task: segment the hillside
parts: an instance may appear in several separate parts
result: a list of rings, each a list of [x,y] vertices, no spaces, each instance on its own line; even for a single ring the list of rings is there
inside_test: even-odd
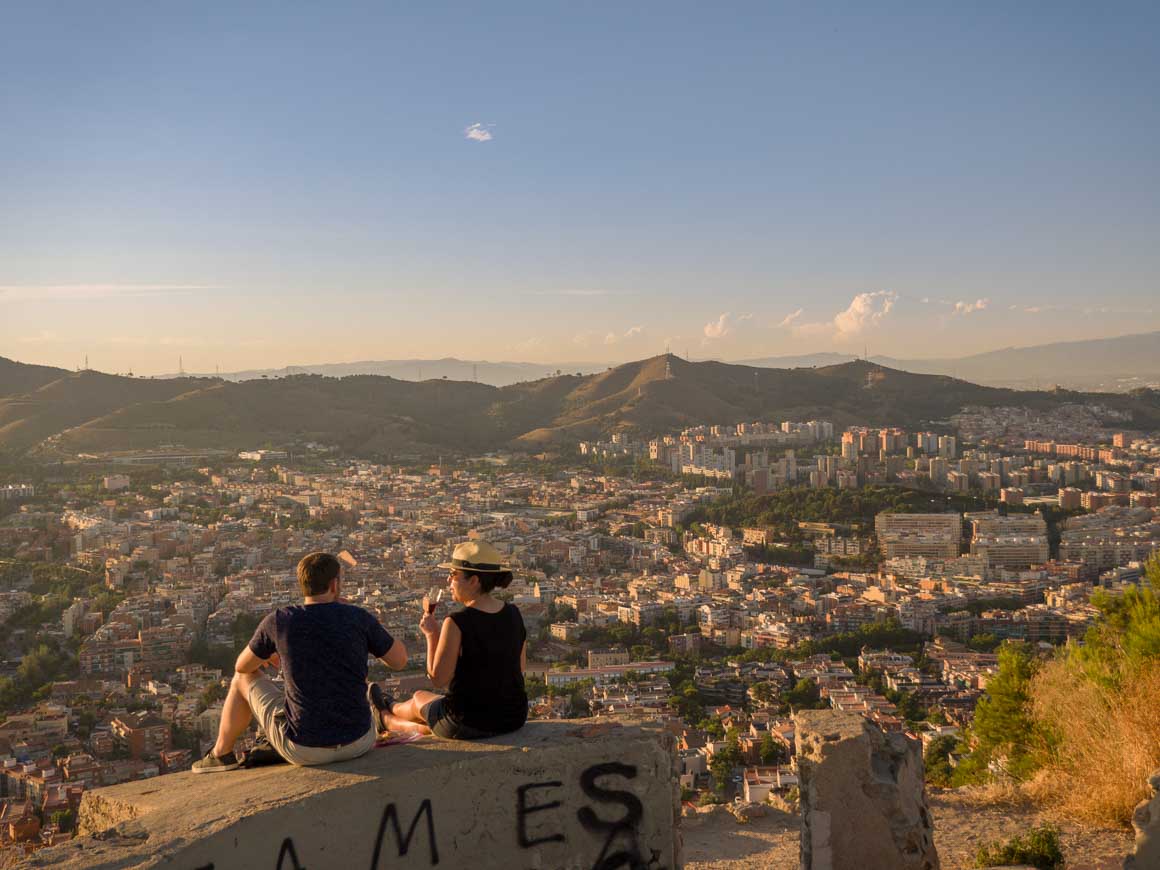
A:
[[[67,370],[46,366],[24,364],[0,356],[0,398],[12,395],[18,395],[36,390],[69,374]]]
[[[169,399],[195,389],[204,382],[193,379],[155,380],[126,378],[92,371],[70,372],[60,370],[60,376],[30,391],[18,393],[20,381],[28,377],[18,370],[10,381],[6,378],[7,372],[0,372],[0,435],[0,448],[19,451],[28,449],[47,438],[59,435],[72,427],[141,402]]]
[[[669,354],[630,363],[592,375],[562,375],[501,387],[444,379],[416,382],[367,375],[336,378],[307,375],[233,383],[213,378],[141,379],[86,372],[68,373],[25,393],[12,393],[44,376],[11,362],[0,374],[0,449],[19,453],[33,449],[51,454],[170,446],[235,448],[309,440],[333,444],[360,455],[404,449],[473,450],[572,442],[627,429],[645,437],[703,422],[823,418],[840,426],[852,424],[919,426],[945,420],[966,405],[1019,405],[1046,409],[1070,402],[1097,402],[1132,413],[1136,428],[1160,427],[1160,395],[1144,392],[1134,395],[1022,392],[980,386],[947,377],[913,374],[859,361],[811,369],[767,369],[713,362],[692,363]]]

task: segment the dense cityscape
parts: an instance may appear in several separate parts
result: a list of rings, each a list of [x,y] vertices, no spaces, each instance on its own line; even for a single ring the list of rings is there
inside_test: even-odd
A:
[[[396,676],[375,663],[371,675],[402,693],[427,686],[418,602],[445,577],[435,566],[460,542],[481,537],[501,550],[516,570],[505,596],[519,606],[529,633],[527,683],[532,719],[599,717],[652,722],[678,736],[681,795],[688,805],[797,800],[792,711],[815,706],[857,711],[889,731],[904,731],[924,742],[928,777],[951,777],[964,749],[960,742],[1010,640],[1042,652],[1083,635],[1098,616],[1092,594],[1117,596],[1140,584],[1149,555],[1160,548],[1160,435],[1107,427],[1114,413],[1086,406],[1037,415],[1018,408],[971,408],[927,432],[877,427],[838,428],[819,420],[696,426],[649,440],[581,441],[573,451],[361,461],[317,442],[238,452],[173,450],[84,456],[73,462],[6,468],[0,504],[0,847],[28,852],[71,838],[85,790],[186,770],[214,740],[234,658],[264,614],[300,599],[293,566],[306,552],[328,550],[342,561],[344,598],[369,610],[410,649],[410,667]]]

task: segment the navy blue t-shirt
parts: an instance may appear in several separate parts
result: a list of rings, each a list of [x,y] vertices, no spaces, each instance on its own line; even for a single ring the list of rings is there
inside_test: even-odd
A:
[[[374,616],[364,609],[343,602],[282,607],[270,613],[260,623],[248,646],[254,655],[264,660],[278,652],[285,683],[285,704],[288,738],[299,746],[330,747],[354,742],[366,733],[372,723],[367,697],[368,654],[380,659],[391,647],[395,641]]]

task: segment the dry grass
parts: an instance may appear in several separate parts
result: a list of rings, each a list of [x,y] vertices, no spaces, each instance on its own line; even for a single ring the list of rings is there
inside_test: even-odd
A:
[[[1118,689],[1091,679],[1064,658],[1046,664],[1034,678],[1032,692],[1034,716],[1056,739],[1047,764],[1027,787],[1035,798],[1076,819],[1099,824],[1128,825],[1135,805],[1147,795],[1146,779],[1160,766],[1160,661],[1145,660],[1114,681]]]
[[[956,798],[965,805],[985,807],[1003,806],[1013,808],[1026,808],[1029,804],[1039,801],[1038,796],[1030,793],[1025,785],[1011,780],[995,780],[983,784],[962,786],[952,790]]]

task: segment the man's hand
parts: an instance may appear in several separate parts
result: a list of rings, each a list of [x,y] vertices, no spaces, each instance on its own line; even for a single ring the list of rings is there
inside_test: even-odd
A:
[[[422,617],[419,623],[419,627],[423,634],[427,636],[437,635],[439,632],[439,627],[440,623],[435,615],[430,613],[425,613]]]

